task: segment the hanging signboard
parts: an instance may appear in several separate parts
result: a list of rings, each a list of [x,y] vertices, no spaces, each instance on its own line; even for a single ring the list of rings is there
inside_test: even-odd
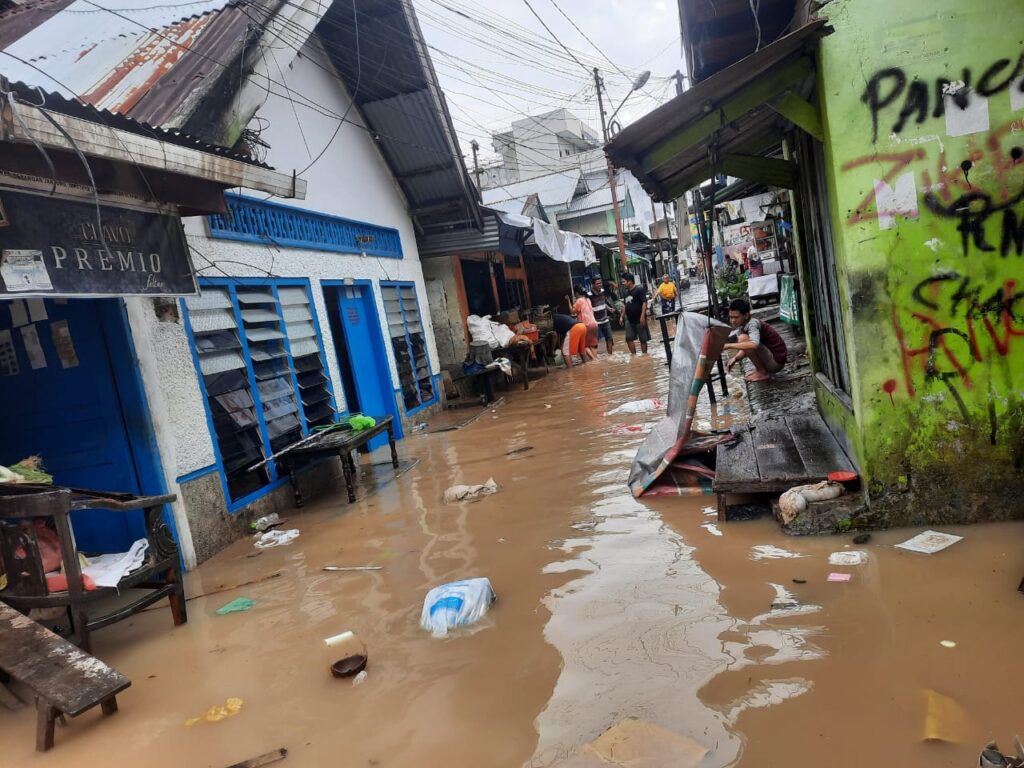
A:
[[[191,295],[197,292],[194,272],[180,219],[172,213],[102,204],[20,190],[0,188],[0,296],[19,297],[36,295],[59,297],[147,295],[154,296]]]

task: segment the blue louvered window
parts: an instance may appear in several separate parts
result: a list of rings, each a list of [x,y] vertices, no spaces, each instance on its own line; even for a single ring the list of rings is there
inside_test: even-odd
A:
[[[208,217],[211,237],[290,247],[391,258],[402,258],[402,249],[398,230],[311,211],[232,193],[224,195],[229,212]]]

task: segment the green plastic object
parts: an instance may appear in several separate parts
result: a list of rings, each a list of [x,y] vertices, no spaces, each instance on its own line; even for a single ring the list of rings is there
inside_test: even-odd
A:
[[[257,603],[253,600],[245,597],[240,597],[233,600],[216,610],[216,614],[221,615],[225,615],[231,613],[248,611]]]
[[[363,415],[354,415],[349,418],[348,422],[354,431],[359,431],[374,427],[376,424],[375,418]]]

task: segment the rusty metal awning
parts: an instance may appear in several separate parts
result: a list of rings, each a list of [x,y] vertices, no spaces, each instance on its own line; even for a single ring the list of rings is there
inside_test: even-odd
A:
[[[624,129],[604,149],[616,166],[629,169],[653,198],[659,201],[673,200],[713,175],[711,149],[715,154],[714,171],[773,186],[791,187],[795,178],[792,163],[773,156],[781,144],[783,132],[792,123],[820,139],[823,131],[817,108],[808,101],[814,89],[815,66],[813,53],[819,39],[832,31],[823,19],[810,23],[710,77]]]

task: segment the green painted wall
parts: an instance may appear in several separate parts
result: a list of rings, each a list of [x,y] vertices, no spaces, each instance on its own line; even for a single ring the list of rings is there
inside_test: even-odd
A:
[[[939,522],[1024,516],[1024,262],[1024,2],[928,0],[838,0],[825,8],[835,33],[821,41],[819,77],[841,294],[848,335],[857,435],[854,440],[877,523]]]

